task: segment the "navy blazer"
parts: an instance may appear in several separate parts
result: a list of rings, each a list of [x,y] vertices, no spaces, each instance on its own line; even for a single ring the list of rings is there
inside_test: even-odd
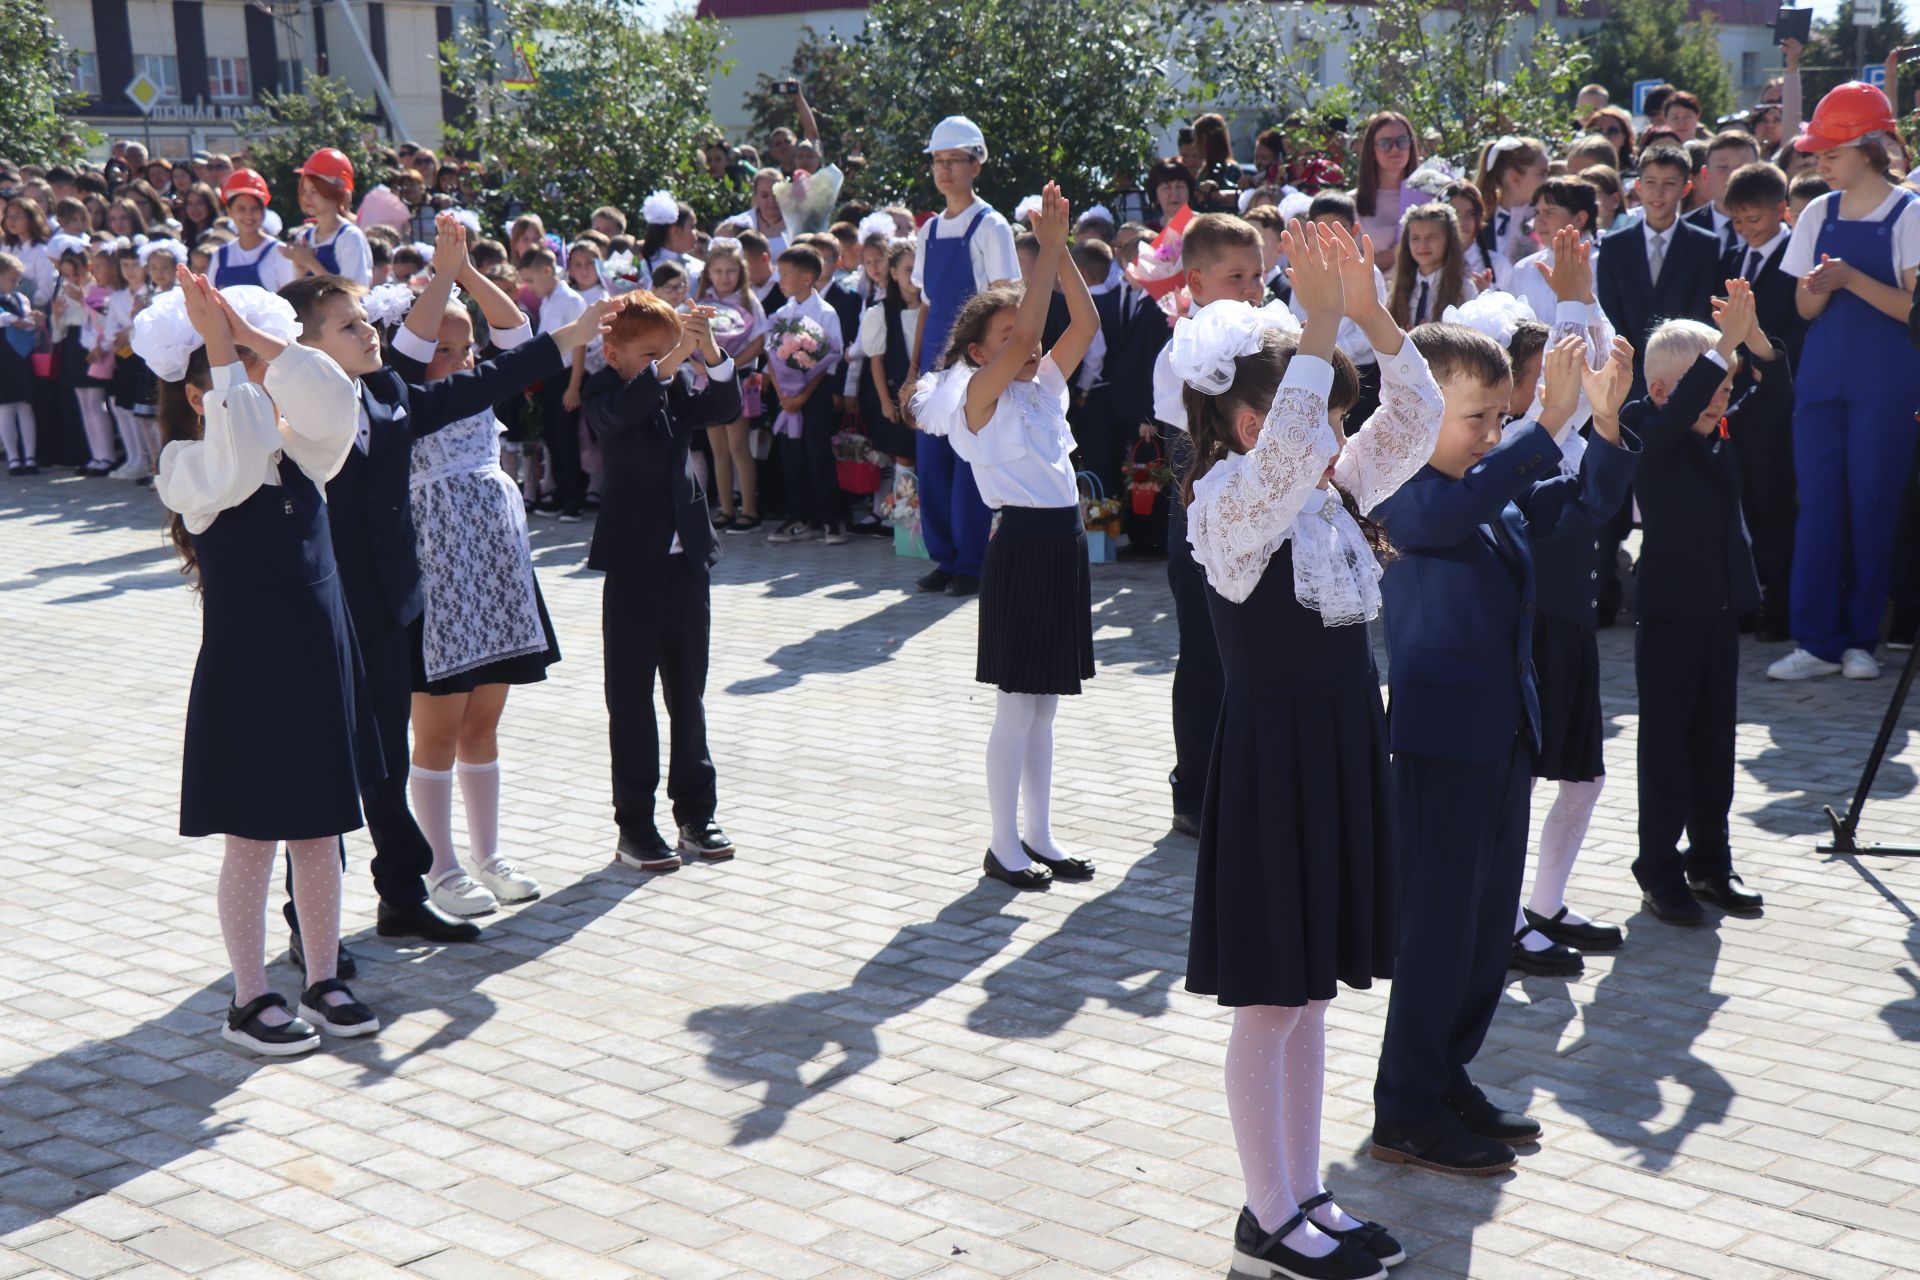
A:
[[[589,377],[583,388],[583,412],[602,449],[601,503],[586,563],[589,569],[636,576],[659,575],[667,569],[676,532],[687,564],[699,566],[702,576],[719,557],[705,495],[688,470],[689,441],[697,430],[727,424],[742,416],[742,396],[737,376],[694,390],[687,365],[667,383],[661,383],[652,366],[625,382],[611,367]]]
[[[1725,246],[1725,236],[1718,228],[1710,203],[1685,215],[1682,220],[1705,231],[1714,237],[1718,246],[1718,270],[1723,277],[1730,277],[1738,273],[1739,257],[1734,253],[1729,253]],[[1745,246],[1736,233],[1735,242],[1739,251],[1743,254]]]
[[[1153,368],[1161,349],[1169,342],[1172,330],[1164,312],[1144,291],[1132,289],[1133,306],[1125,305],[1122,288],[1117,287],[1094,298],[1106,346],[1097,391],[1103,389],[1115,419],[1133,425],[1153,421]]]
[[[326,486],[329,523],[341,583],[356,629],[365,633],[377,627],[408,626],[422,612],[415,530],[410,509],[411,442],[488,408],[536,381],[560,373],[564,364],[554,341],[544,336],[469,371],[431,382],[411,383],[402,368],[424,375],[424,366],[397,355],[394,364],[359,379],[361,399],[369,418],[368,447],[350,449],[342,469]]]
[[[1532,622],[1535,606],[1530,534],[1552,531],[1577,504],[1597,505],[1599,491],[1623,488],[1632,465],[1632,451],[1594,441],[1580,475],[1562,477],[1555,472],[1562,453],[1544,428],[1532,423],[1513,432],[1458,481],[1428,465],[1372,511],[1400,553],[1382,580],[1390,660],[1389,737],[1392,752],[1487,763],[1502,759],[1519,731],[1539,742],[1539,708],[1532,661]]]
[[[1658,282],[1650,279],[1644,221],[1604,236],[1595,272],[1596,299],[1618,333],[1635,346],[1635,380],[1632,395],[1644,394],[1643,359],[1647,336],[1660,321],[1679,317],[1711,322],[1711,299],[1724,291],[1725,277],[1720,270],[1721,246],[1712,233],[1684,220],[1677,222]]]
[[[1549,491],[1540,487],[1515,499],[1528,519],[1529,548],[1534,564],[1534,579],[1538,613],[1570,620],[1591,631],[1596,624],[1602,528],[1624,505],[1642,452],[1638,435],[1622,426],[1622,445],[1615,447],[1596,437],[1582,459],[1575,497],[1553,524],[1534,520],[1536,500]]]
[[[1762,599],[1740,500],[1741,486],[1736,445],[1716,432],[1703,436],[1690,430],[1726,376],[1724,370],[1702,354],[1679,381],[1663,407],[1644,397],[1623,409],[1623,424],[1631,424],[1644,441],[1645,456],[1634,486],[1644,530],[1635,576],[1633,610],[1638,618],[1683,620],[1746,613],[1761,607]],[[1760,376],[1728,406],[1726,418],[1729,436],[1742,439],[1783,428],[1793,404],[1793,383],[1782,342],[1774,341],[1775,357],[1758,371]]]
[[[1809,322],[1799,314],[1795,299],[1799,280],[1782,269],[1781,264],[1791,237],[1783,240],[1762,263],[1760,270],[1752,282],[1758,323],[1766,335],[1783,343],[1790,364],[1797,366]],[[1731,278],[1739,273],[1744,264],[1747,247],[1744,242],[1727,275]]]

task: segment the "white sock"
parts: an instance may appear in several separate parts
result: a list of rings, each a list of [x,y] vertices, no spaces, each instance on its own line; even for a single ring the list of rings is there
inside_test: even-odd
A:
[[[433,863],[428,875],[429,882],[436,882],[459,867],[453,844],[451,815],[453,782],[453,771],[427,769],[416,764],[410,767],[409,790],[412,809],[417,823],[433,850]]]
[[[1320,1167],[1320,1144],[1325,1075],[1325,1017],[1330,1001],[1311,1001],[1303,1010],[1284,1047],[1283,1112],[1286,1164],[1290,1192],[1301,1204],[1325,1192]],[[1336,1203],[1330,1202],[1313,1210],[1309,1216],[1316,1225],[1344,1231],[1364,1224],[1341,1210]]]
[[[144,441],[130,411],[117,405],[111,405],[110,410],[122,447],[126,454],[129,466],[145,466],[145,454]]]
[[[342,871],[337,838],[287,842],[293,883],[292,891],[301,929],[303,955],[306,961],[305,983],[309,987],[336,977],[341,916]],[[347,999],[343,993],[331,993],[326,997],[329,1003],[344,1003]]]
[[[1520,945],[1529,952],[1542,952],[1554,945],[1553,941],[1532,927],[1531,923],[1527,920],[1523,909],[1516,907],[1515,933]]]
[[[1038,696],[1001,691],[996,694],[996,715],[987,746],[986,772],[992,827],[991,848],[996,861],[1008,871],[1019,871],[1033,865],[1020,843],[1018,817],[1020,784],[1027,757],[1027,745],[1037,711]]]
[[[37,421],[34,407],[29,403],[23,402],[13,406],[18,430],[25,457],[37,460]]]
[[[1551,919],[1564,905],[1565,890],[1604,785],[1604,778],[1581,782],[1558,782],[1558,794],[1543,821],[1535,878],[1528,905],[1536,915]],[[1588,924],[1587,919],[1569,910],[1563,921],[1569,924]]]
[[[144,417],[136,415],[135,420],[143,441],[145,462],[150,470],[157,472],[162,445],[160,440],[157,419],[152,417]]]
[[[498,759],[483,763],[457,762],[456,767],[469,835],[469,858],[474,864],[484,866],[493,862],[498,853],[498,833],[501,777]]]
[[[1263,1231],[1273,1231],[1297,1213],[1300,1196],[1295,1195],[1289,1177],[1289,1131],[1286,1089],[1286,1049],[1304,1010],[1296,1007],[1246,1006],[1236,1008],[1225,1061],[1225,1086],[1231,1125],[1247,1191],[1246,1204]],[[1338,1243],[1308,1220],[1283,1239],[1287,1246],[1312,1257],[1332,1254]]]
[[[1050,825],[1051,791],[1054,742],[1054,722],[1059,702],[1058,695],[1035,696],[1035,714],[1024,755],[1021,783],[1021,796],[1026,844],[1046,857],[1057,860],[1070,856],[1055,841]]]
[[[112,464],[114,457],[114,427],[106,406],[104,389],[95,387],[83,387],[75,390],[90,453],[94,462],[100,464]]]
[[[227,836],[218,884],[217,909],[223,940],[234,979],[234,1007],[243,1007],[268,992],[264,953],[265,911],[275,863],[277,843]],[[261,1019],[270,1025],[282,1025],[289,1019],[278,1011],[268,1011]]]
[[[0,445],[4,446],[5,455],[9,464],[22,462],[27,455],[22,449],[21,434],[16,416],[17,404],[0,405]]]

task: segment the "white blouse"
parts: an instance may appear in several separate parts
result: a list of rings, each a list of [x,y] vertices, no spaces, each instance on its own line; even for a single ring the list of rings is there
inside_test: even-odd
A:
[[[203,533],[223,511],[241,504],[263,485],[279,485],[278,463],[283,452],[322,490],[344,463],[355,442],[359,403],[358,383],[324,353],[293,343],[271,362],[265,387],[251,382],[240,362],[212,370],[212,386],[203,399],[204,428],[201,440],[174,440],[163,448],[155,488],[164,505],[181,515],[190,534]]]
[[[1586,341],[1588,366],[1597,369],[1604,365],[1609,357],[1615,334],[1614,328],[1597,303],[1588,304],[1571,301],[1556,303],[1547,343],[1549,349],[1567,336],[1581,337]],[[1574,415],[1553,437],[1561,450],[1560,473],[1566,475],[1578,474],[1587,443],[1580,430],[1592,416],[1592,410],[1583,388]],[[1544,410],[1542,398],[1544,378],[1538,383],[1527,415],[1503,426],[1503,437],[1537,421]]]
[[[1244,602],[1261,581],[1273,554],[1292,540],[1296,598],[1332,626],[1368,621],[1378,613],[1380,565],[1338,494],[1318,487],[1332,459],[1335,485],[1352,496],[1362,512],[1370,512],[1427,463],[1439,433],[1445,402],[1426,362],[1411,341],[1391,358],[1374,353],[1382,372],[1381,407],[1342,447],[1328,421],[1327,403],[1334,376],[1331,363],[1314,356],[1293,357],[1253,450],[1218,461],[1196,481],[1188,513],[1188,540],[1213,589],[1231,602]]]
[[[924,429],[946,434],[956,454],[974,466],[974,479],[988,507],[1060,508],[1078,506],[1075,474],[1070,458],[1074,442],[1066,416],[1068,385],[1056,362],[1044,356],[1032,381],[1013,380],[995,403],[993,415],[979,431],[973,431],[966,422],[967,389],[977,368],[961,362],[939,373],[933,389],[915,397],[915,416]]]

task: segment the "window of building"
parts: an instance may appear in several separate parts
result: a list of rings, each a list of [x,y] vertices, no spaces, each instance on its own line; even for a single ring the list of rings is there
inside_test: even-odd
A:
[[[90,52],[74,54],[71,85],[74,92],[91,96],[98,96],[100,91],[97,54]]]
[[[282,59],[277,62],[278,76],[277,91],[283,93],[298,93],[302,91],[304,80],[304,66],[298,59]]]
[[[1760,56],[1758,52],[1748,51],[1741,54],[1740,70],[1741,84],[1745,86],[1750,86],[1760,83]]]
[[[215,101],[230,101],[251,99],[251,87],[248,59],[243,57],[216,57],[208,57],[208,96]]]
[[[163,100],[177,100],[179,96],[178,59],[172,55],[136,54],[133,58],[133,69],[136,76],[143,74],[161,87]]]

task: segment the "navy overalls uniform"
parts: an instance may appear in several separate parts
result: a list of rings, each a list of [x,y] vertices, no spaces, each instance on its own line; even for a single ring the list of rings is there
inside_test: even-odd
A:
[[[1638,445],[1624,434],[1622,447],[1595,438],[1579,475],[1557,475],[1560,449],[1536,422],[1515,429],[1459,481],[1428,466],[1373,511],[1400,553],[1382,580],[1390,659],[1389,733],[1396,796],[1401,922],[1398,958],[1375,1094],[1378,1126],[1419,1132],[1474,1089],[1465,1069],[1478,1053],[1499,1001],[1511,953],[1514,904],[1520,894],[1528,835],[1529,794],[1541,723],[1531,652],[1535,599],[1530,536],[1550,533],[1575,509],[1596,510],[1626,487]]]
[[[1920,406],[1920,360],[1916,360],[1905,327],[1847,290],[1839,290],[1809,326],[1796,372],[1793,465],[1801,500],[1794,541],[1790,612],[1792,635],[1801,648],[1828,662],[1839,662],[1845,650],[1875,650],[1892,579],[1894,545],[1914,463],[1916,436],[1915,409]],[[1825,254],[1886,285],[1902,285],[1895,252],[1895,226],[1914,209],[1914,195],[1896,188],[1885,215],[1858,221],[1840,218],[1841,192],[1821,197],[1803,212],[1798,227],[1817,226],[1811,262]]]
[[[213,253],[210,273],[217,288],[225,288],[237,285],[249,285],[276,291],[292,280],[291,267],[274,268],[285,261],[279,243],[267,236],[255,250],[247,251],[235,240],[219,245]],[[329,243],[320,257],[323,263],[330,261],[337,267],[333,247]],[[269,259],[274,260],[275,266],[268,266]]]
[[[957,458],[949,439],[919,431],[916,435],[915,464],[921,502],[922,532],[929,555],[940,571],[953,576],[978,579],[983,569],[992,515],[979,493],[970,464]],[[977,290],[970,245],[991,209],[977,208],[962,237],[940,237],[930,227],[923,243],[922,296],[928,308],[922,338],[923,374],[938,363],[961,308]]]

